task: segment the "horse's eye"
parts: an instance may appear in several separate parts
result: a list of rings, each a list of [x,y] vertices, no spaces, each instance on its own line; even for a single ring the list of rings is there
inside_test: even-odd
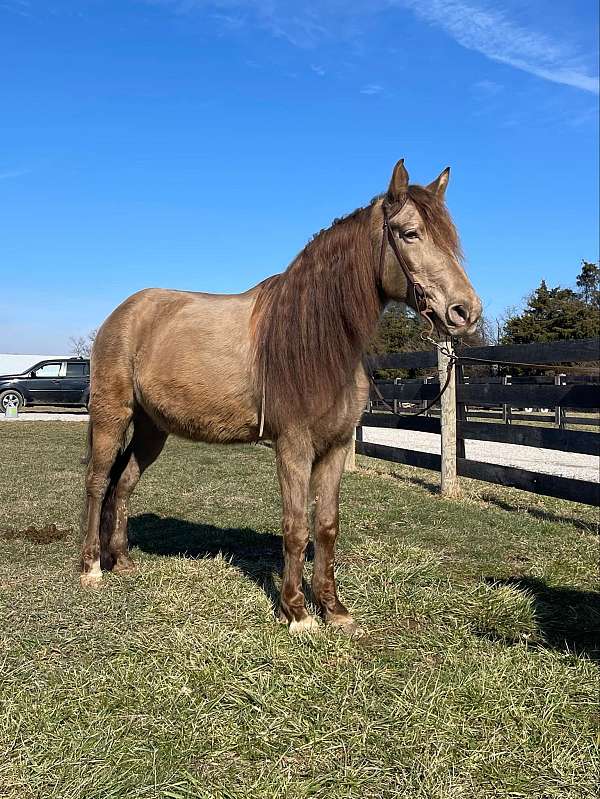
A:
[[[419,238],[419,235],[417,230],[411,229],[412,230],[408,230],[402,231],[400,235],[406,240],[415,240]]]

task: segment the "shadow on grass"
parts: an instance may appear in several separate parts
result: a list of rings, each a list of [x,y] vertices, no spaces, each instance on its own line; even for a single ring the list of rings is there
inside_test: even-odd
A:
[[[510,586],[527,593],[533,600],[537,625],[545,646],[562,652],[586,657],[595,661],[600,661],[600,593],[569,588],[549,586],[543,579],[525,576],[502,579],[487,577],[484,582],[493,587]],[[493,637],[488,632],[486,637]]]
[[[264,590],[271,601],[275,613],[279,604],[279,590],[274,577],[281,576],[283,565],[282,536],[259,532],[250,528],[222,528],[207,524],[195,523],[172,517],[162,518],[154,514],[143,514],[129,519],[129,536],[130,546],[135,546],[147,553],[166,556],[175,555],[197,559],[210,558],[221,555]],[[312,560],[314,555],[312,541],[307,548],[306,560]],[[310,587],[305,583],[303,587],[307,600],[311,599]]]
[[[589,533],[598,534],[600,530],[598,526],[594,527],[592,522],[574,517],[557,513],[550,510],[530,506],[527,510],[528,515],[541,521],[547,521],[552,523],[567,524]],[[408,475],[397,472],[390,472],[390,476],[401,481],[421,487],[430,494],[440,496],[439,482],[432,481],[418,475]],[[485,502],[509,513],[523,512],[522,506],[500,498],[484,491],[479,498]]]
[[[526,510],[528,515],[539,520],[554,523],[567,524],[589,533],[598,533],[598,529],[594,530],[594,523],[573,517],[559,514],[542,508],[530,507]],[[485,493],[480,497],[484,501],[494,505],[500,509],[511,513],[518,512],[522,512],[522,508],[516,505]]]
[[[377,470],[377,467],[370,466],[367,467],[368,471],[375,472],[382,475],[393,478],[401,482],[407,483],[424,488],[429,494],[439,495],[440,491],[440,485],[439,481],[429,480],[424,477],[412,474],[406,474],[396,471],[389,471]]]

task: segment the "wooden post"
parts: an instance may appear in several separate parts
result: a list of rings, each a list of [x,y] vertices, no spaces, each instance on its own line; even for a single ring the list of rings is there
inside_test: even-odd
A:
[[[459,458],[466,458],[464,436],[457,434],[456,456]],[[457,410],[457,424],[467,420],[467,409],[465,404],[457,402],[456,406]],[[464,372],[464,367],[459,363],[456,367],[456,379],[458,385],[463,385],[468,381],[468,377],[465,377]]]
[[[565,417],[564,408],[561,406],[555,406],[555,425],[560,429],[565,429]],[[563,378],[566,378],[566,374],[563,373],[555,375],[554,382],[556,386],[564,385]]]
[[[435,380],[435,378],[433,378],[427,377],[423,378],[423,385],[428,385],[430,382]],[[421,403],[421,410],[425,409],[427,407],[428,401],[424,399]],[[426,412],[425,410],[424,416],[427,417],[431,415],[431,410],[427,410]]]
[[[456,370],[453,365],[450,370],[450,379],[447,387],[440,400],[441,406],[441,492],[444,497],[457,497],[461,493],[457,475],[456,462],[457,431],[456,426]],[[440,387],[445,384],[448,374],[449,358],[438,348],[438,367]],[[449,351],[453,352],[452,340],[448,339],[442,343]]]
[[[503,403],[503,420],[505,424],[512,424],[512,408],[509,404]],[[511,375],[504,375],[502,381],[502,385],[511,385]]]

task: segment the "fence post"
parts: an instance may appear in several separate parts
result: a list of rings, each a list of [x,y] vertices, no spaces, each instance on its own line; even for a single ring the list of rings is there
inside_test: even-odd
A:
[[[444,497],[457,497],[460,493],[460,487],[458,481],[456,463],[457,432],[456,425],[456,369],[453,365],[450,370],[450,379],[446,390],[440,399],[441,407],[441,492]],[[448,373],[449,358],[438,347],[438,367],[440,386],[443,386],[446,381]],[[449,352],[454,352],[451,340],[447,339],[443,343]]]
[[[423,410],[427,407],[428,401],[424,399],[420,402],[420,410]],[[426,376],[426,377],[422,378],[423,382],[423,385],[428,385],[430,381],[430,377]],[[431,415],[431,410],[426,410],[424,414],[425,418]]]
[[[560,429],[565,429],[565,414],[563,406],[555,406],[555,425]],[[554,384],[559,386],[564,384],[562,379],[567,377],[565,373],[555,375]]]
[[[393,404],[393,410],[395,414],[400,414],[401,402],[395,398],[394,397]],[[395,378],[394,381],[394,386],[397,386],[402,384],[402,378]]]
[[[512,420],[512,408],[509,404],[503,403],[503,420],[505,424],[511,424]],[[511,385],[512,375],[504,375],[502,381],[502,385]]]
[[[457,437],[456,454],[457,458],[466,458],[464,437],[457,432]],[[457,426],[462,421],[467,421],[467,408],[465,404],[457,402],[456,404],[457,412]],[[456,367],[456,377],[457,385],[463,385],[467,383],[468,379],[464,374],[464,367],[459,363]]]

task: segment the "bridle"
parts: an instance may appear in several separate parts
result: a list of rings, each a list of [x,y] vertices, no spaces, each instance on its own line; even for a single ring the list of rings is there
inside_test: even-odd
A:
[[[398,208],[390,217],[385,199],[382,206],[383,217],[382,236],[379,263],[379,273],[381,278],[383,272],[385,257],[386,241],[390,246],[398,264],[402,270],[407,282],[407,300],[411,293],[415,309],[421,317],[427,321],[430,327],[426,334],[421,335],[426,340],[430,340],[430,336],[434,331],[434,325],[430,315],[433,312],[426,289],[415,279],[411,270],[403,256],[394,237],[393,231],[390,224],[391,219],[402,209]]]
[[[390,221],[402,209],[399,208],[389,215],[388,207],[384,199],[382,206],[383,220],[382,235],[379,264],[379,275],[382,279],[385,257],[386,241],[390,246],[398,264],[402,270],[407,282],[407,301],[411,292],[415,309],[422,318],[428,322],[430,330],[421,332],[421,338],[432,343],[437,348],[442,350],[449,358],[447,365],[446,379],[440,391],[433,400],[417,413],[412,415],[418,416],[427,412],[438,402],[448,387],[452,373],[452,369],[457,359],[455,355],[430,336],[436,331],[430,314],[433,312],[426,289],[415,279],[411,270],[403,256],[394,237]],[[367,375],[372,386],[379,399],[388,410],[397,416],[401,416],[384,399],[370,371],[367,368]]]

